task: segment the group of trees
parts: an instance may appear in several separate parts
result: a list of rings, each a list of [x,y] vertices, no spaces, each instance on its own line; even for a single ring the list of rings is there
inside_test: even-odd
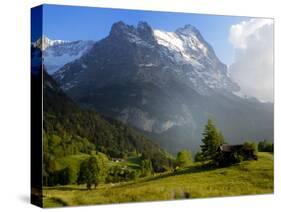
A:
[[[131,169],[127,167],[116,165],[118,166],[112,166],[108,171],[107,176],[105,180],[108,183],[113,183],[127,181],[136,179],[139,174],[137,170]]]
[[[69,167],[67,167],[59,170],[52,170],[48,173],[46,173],[43,169],[43,182],[45,186],[65,185],[66,185],[71,183],[71,179],[72,171]]]
[[[165,171],[170,165],[170,160],[167,153],[157,144],[134,129],[118,121],[108,118],[106,118],[92,110],[80,107],[63,92],[52,78],[44,71],[44,103],[44,115],[43,124],[44,134],[43,132],[44,140],[43,144],[44,154],[43,166],[44,172],[44,179],[50,181],[51,178],[60,179],[60,177],[55,177],[57,169],[54,168],[54,162],[60,158],[72,155],[83,153],[90,155],[92,151],[97,151],[103,153],[109,157],[122,158],[126,158],[130,153],[135,152],[144,155],[145,159],[150,160],[154,172],[158,172]],[[55,182],[58,180],[51,180]],[[49,184],[45,182],[44,184]]]
[[[81,184],[85,184],[88,190],[92,188],[93,185],[95,189],[99,184],[104,182],[109,183],[113,183],[126,181],[133,180],[139,177],[144,177],[149,176],[154,173],[151,160],[139,158],[139,168],[132,168],[125,165],[121,165],[117,163],[113,165],[109,166],[106,163],[110,161],[104,159],[105,155],[102,157],[98,155],[102,153],[92,153],[90,157],[82,161],[80,164],[76,174],[77,176],[73,178],[74,173],[74,168],[70,166],[60,169],[57,166],[55,160],[50,159],[45,161],[44,181],[44,185],[47,186],[64,185],[76,183],[80,185]]]
[[[257,149],[255,142],[246,142],[242,145],[229,145],[227,151],[220,149],[221,145],[226,144],[223,134],[216,128],[214,123],[210,118],[206,125],[202,135],[203,136],[202,140],[201,151],[195,154],[195,161],[208,161],[212,164],[221,165],[228,165],[241,162],[243,160],[253,159],[257,159],[256,153]],[[259,149],[266,149],[270,150],[271,146],[268,143],[264,142],[259,144]]]
[[[173,168],[183,168],[193,164],[192,153],[186,149],[179,152],[174,159],[165,154],[160,148],[158,148],[141,136],[125,126],[121,125],[116,127],[115,133],[120,130],[119,134],[110,136],[112,139],[115,138],[118,144],[122,146],[129,153],[124,153],[120,147],[118,151],[106,145],[97,145],[85,138],[79,136],[66,133],[65,127],[72,128],[65,123],[63,128],[60,124],[49,129],[49,119],[47,119],[44,134],[44,144],[43,183],[48,186],[59,185],[64,185],[73,183],[82,184],[86,184],[87,189],[91,189],[93,184],[96,188],[100,182],[104,182],[111,183],[133,180],[139,177],[143,177],[148,176],[156,172],[163,172]],[[218,149],[221,145],[226,143],[222,133],[218,130],[212,120],[209,119],[202,134],[202,140],[201,151],[196,153],[194,159],[196,161],[209,161],[213,163],[224,160],[223,155],[218,152]],[[115,156],[121,158],[125,158],[131,154],[137,155],[141,155],[138,169],[133,169],[126,166],[117,165],[108,167],[102,157],[98,157],[96,152],[104,152],[106,156],[111,157]],[[77,173],[73,173],[72,167],[68,166],[59,170],[56,164],[56,159],[58,158],[83,153],[91,157],[81,162]],[[256,146],[254,143],[246,142],[243,147],[243,151],[250,151],[254,149],[267,152],[273,152],[273,144],[268,141],[262,141]],[[231,163],[235,162],[239,162],[244,159],[236,152],[233,156]],[[98,136],[97,139],[103,140],[103,136]],[[125,139],[125,142],[118,142],[119,140]],[[124,147],[125,143],[130,146]]]
[[[53,134],[49,134],[44,132],[43,135],[43,184],[46,185],[51,186],[59,184],[62,185],[70,184],[77,179],[72,179],[74,174],[73,173],[73,169],[70,165],[65,168],[61,169],[58,168],[56,161],[60,158],[72,155],[83,153],[87,154],[91,154],[91,152],[95,150],[95,145],[89,142],[88,139],[70,135],[65,132],[65,133],[61,135]]]
[[[216,162],[219,158],[218,149],[221,145],[226,143],[222,133],[216,128],[214,122],[210,119],[209,119],[202,134],[202,140],[201,151],[197,152],[194,157],[194,161],[198,162],[201,161],[207,161]],[[192,157],[192,153],[188,150],[183,150],[179,152],[178,153],[174,162],[174,167],[177,168],[183,168],[188,166],[192,164],[193,162]]]
[[[91,156],[90,158],[82,162],[80,166],[79,175],[77,181],[78,184],[86,184],[87,188],[87,189],[91,189],[92,185],[96,186],[94,187],[96,188],[100,182],[104,182],[107,175],[107,172],[105,164],[103,160],[102,159],[95,156]]]
[[[95,145],[88,140],[87,138],[83,138],[79,136],[75,135],[75,136],[71,135],[66,132],[65,131],[63,135],[53,134],[43,133],[43,145],[44,155],[52,155],[52,156],[57,158],[62,157],[69,155],[74,155],[80,153],[84,153],[89,154],[92,152],[91,151],[95,150]]]

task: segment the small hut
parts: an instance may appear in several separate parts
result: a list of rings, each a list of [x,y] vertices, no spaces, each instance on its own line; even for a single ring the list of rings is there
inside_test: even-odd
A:
[[[218,165],[228,165],[240,162],[243,160],[257,160],[257,156],[254,148],[250,148],[249,146],[240,144],[238,145],[223,144],[219,146],[218,150],[217,161]]]

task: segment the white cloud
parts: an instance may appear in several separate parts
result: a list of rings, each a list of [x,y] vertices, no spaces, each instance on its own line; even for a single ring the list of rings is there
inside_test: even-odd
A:
[[[242,22],[231,26],[229,35],[229,39],[235,50],[235,56],[234,63],[229,68],[232,79],[239,84],[242,93],[246,95],[255,97],[262,101],[273,101],[273,21],[270,19],[250,19],[252,20]]]

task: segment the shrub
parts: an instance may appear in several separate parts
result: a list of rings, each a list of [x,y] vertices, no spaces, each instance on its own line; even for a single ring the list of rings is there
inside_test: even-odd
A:
[[[258,143],[258,151],[261,152],[272,152],[274,151],[273,144],[272,142],[265,140]]]
[[[108,170],[108,174],[106,178],[106,182],[110,182],[114,183],[119,182],[132,180],[136,179],[136,178],[138,174],[136,170],[135,170],[120,166],[113,166]]]
[[[192,164],[192,154],[191,152],[186,150],[181,150],[183,151],[178,152],[176,160],[176,166],[183,167],[185,167],[191,164]]]

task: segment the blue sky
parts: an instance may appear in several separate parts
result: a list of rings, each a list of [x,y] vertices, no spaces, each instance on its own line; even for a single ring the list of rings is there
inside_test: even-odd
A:
[[[229,34],[229,30],[232,24],[237,24],[244,20],[248,20],[250,18],[244,17],[224,16],[204,15],[181,13],[146,11],[132,10],[112,9],[108,9],[88,7],[60,6],[54,5],[44,5],[43,24],[43,34],[52,39],[73,40],[99,40],[107,36],[113,23],[121,20],[126,23],[131,25],[135,25],[140,21],[146,21],[154,28],[168,31],[172,31],[187,24],[190,24],[196,27],[201,33],[207,42],[209,42],[213,47],[218,56],[225,64],[230,65],[233,60],[234,50],[228,39]],[[33,42],[36,38],[36,35],[32,37]]]

